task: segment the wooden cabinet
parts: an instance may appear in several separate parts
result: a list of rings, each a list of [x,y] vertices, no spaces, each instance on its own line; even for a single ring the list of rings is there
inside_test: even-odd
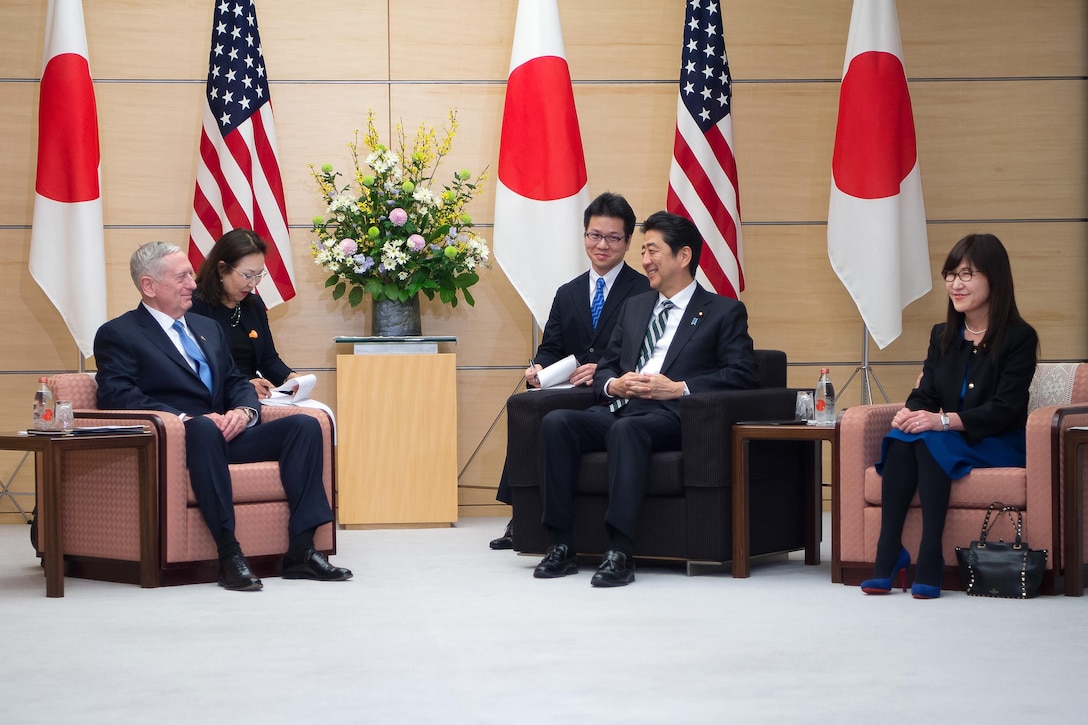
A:
[[[337,360],[337,407],[338,417],[337,456],[338,522],[346,527],[445,526],[457,521],[457,442],[456,355],[449,353],[428,354],[374,354],[338,355]]]

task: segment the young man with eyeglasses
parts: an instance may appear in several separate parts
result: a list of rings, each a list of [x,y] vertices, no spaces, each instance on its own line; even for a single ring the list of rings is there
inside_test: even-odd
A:
[[[629,297],[651,290],[647,278],[624,262],[636,224],[635,212],[623,196],[606,191],[594,199],[584,211],[584,247],[591,269],[558,288],[540,344],[530,366],[524,372],[526,385],[539,388],[538,371],[573,354],[579,364],[568,380],[574,386],[592,385],[598,359],[605,349],[617,321],[620,308]],[[512,521],[502,536],[489,542],[492,549],[513,549]],[[511,501],[511,494],[504,470],[495,499],[508,505]]]

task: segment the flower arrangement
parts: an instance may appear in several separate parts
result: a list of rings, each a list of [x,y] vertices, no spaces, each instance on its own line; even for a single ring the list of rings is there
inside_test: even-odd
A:
[[[441,138],[435,128],[420,124],[409,146],[402,123],[395,125],[395,150],[381,143],[370,111],[363,141],[370,154],[360,159],[359,131],[350,146],[354,169],[353,185],[340,186],[339,174],[327,163],[318,170],[309,166],[327,207],[324,215],[314,217],[312,231],[318,237],[310,246],[315,263],[332,273],[324,285],[333,288],[332,297],[340,300],[346,293],[350,306],[357,307],[366,293],[376,301],[389,300],[404,302],[420,292],[433,300],[436,292],[442,302],[457,307],[459,290],[470,306],[475,302],[468,289],[479,280],[476,267],[489,265],[489,250],[484,239],[475,233],[466,205],[481,191],[486,171],[473,179],[470,170],[460,170],[437,192],[432,186],[440,162],[449,152],[458,126],[455,113],[450,110],[448,127]]]

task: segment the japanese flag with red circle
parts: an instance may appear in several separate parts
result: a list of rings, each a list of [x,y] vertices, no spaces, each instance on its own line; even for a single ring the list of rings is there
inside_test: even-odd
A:
[[[853,299],[873,340],[883,349],[902,333],[902,309],[932,289],[925,214],[915,132],[894,0],[854,0],[843,76],[832,165],[833,169],[828,218],[828,251],[831,265]]]
[[[86,357],[92,356],[94,334],[107,317],[102,203],[100,185],[100,156],[95,96],[90,74],[81,0],[50,0],[47,11],[43,72],[40,85],[38,147],[35,198],[29,265],[31,274],[63,318],[81,353]]]
[[[503,119],[498,165],[493,242],[496,259],[542,329],[546,323],[556,289],[589,268],[582,241],[584,212],[589,203],[586,169],[569,69],[565,57],[558,9],[555,0],[519,0]]]

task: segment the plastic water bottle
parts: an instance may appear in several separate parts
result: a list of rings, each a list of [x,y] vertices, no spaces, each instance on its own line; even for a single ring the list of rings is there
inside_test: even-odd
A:
[[[820,374],[815,393],[815,423],[820,424],[830,424],[835,422],[835,394],[828,368],[820,368]]]
[[[53,395],[47,384],[47,378],[42,376],[39,380],[39,388],[35,395],[33,415],[33,425],[36,430],[52,430],[54,426],[54,419],[55,407]]]

